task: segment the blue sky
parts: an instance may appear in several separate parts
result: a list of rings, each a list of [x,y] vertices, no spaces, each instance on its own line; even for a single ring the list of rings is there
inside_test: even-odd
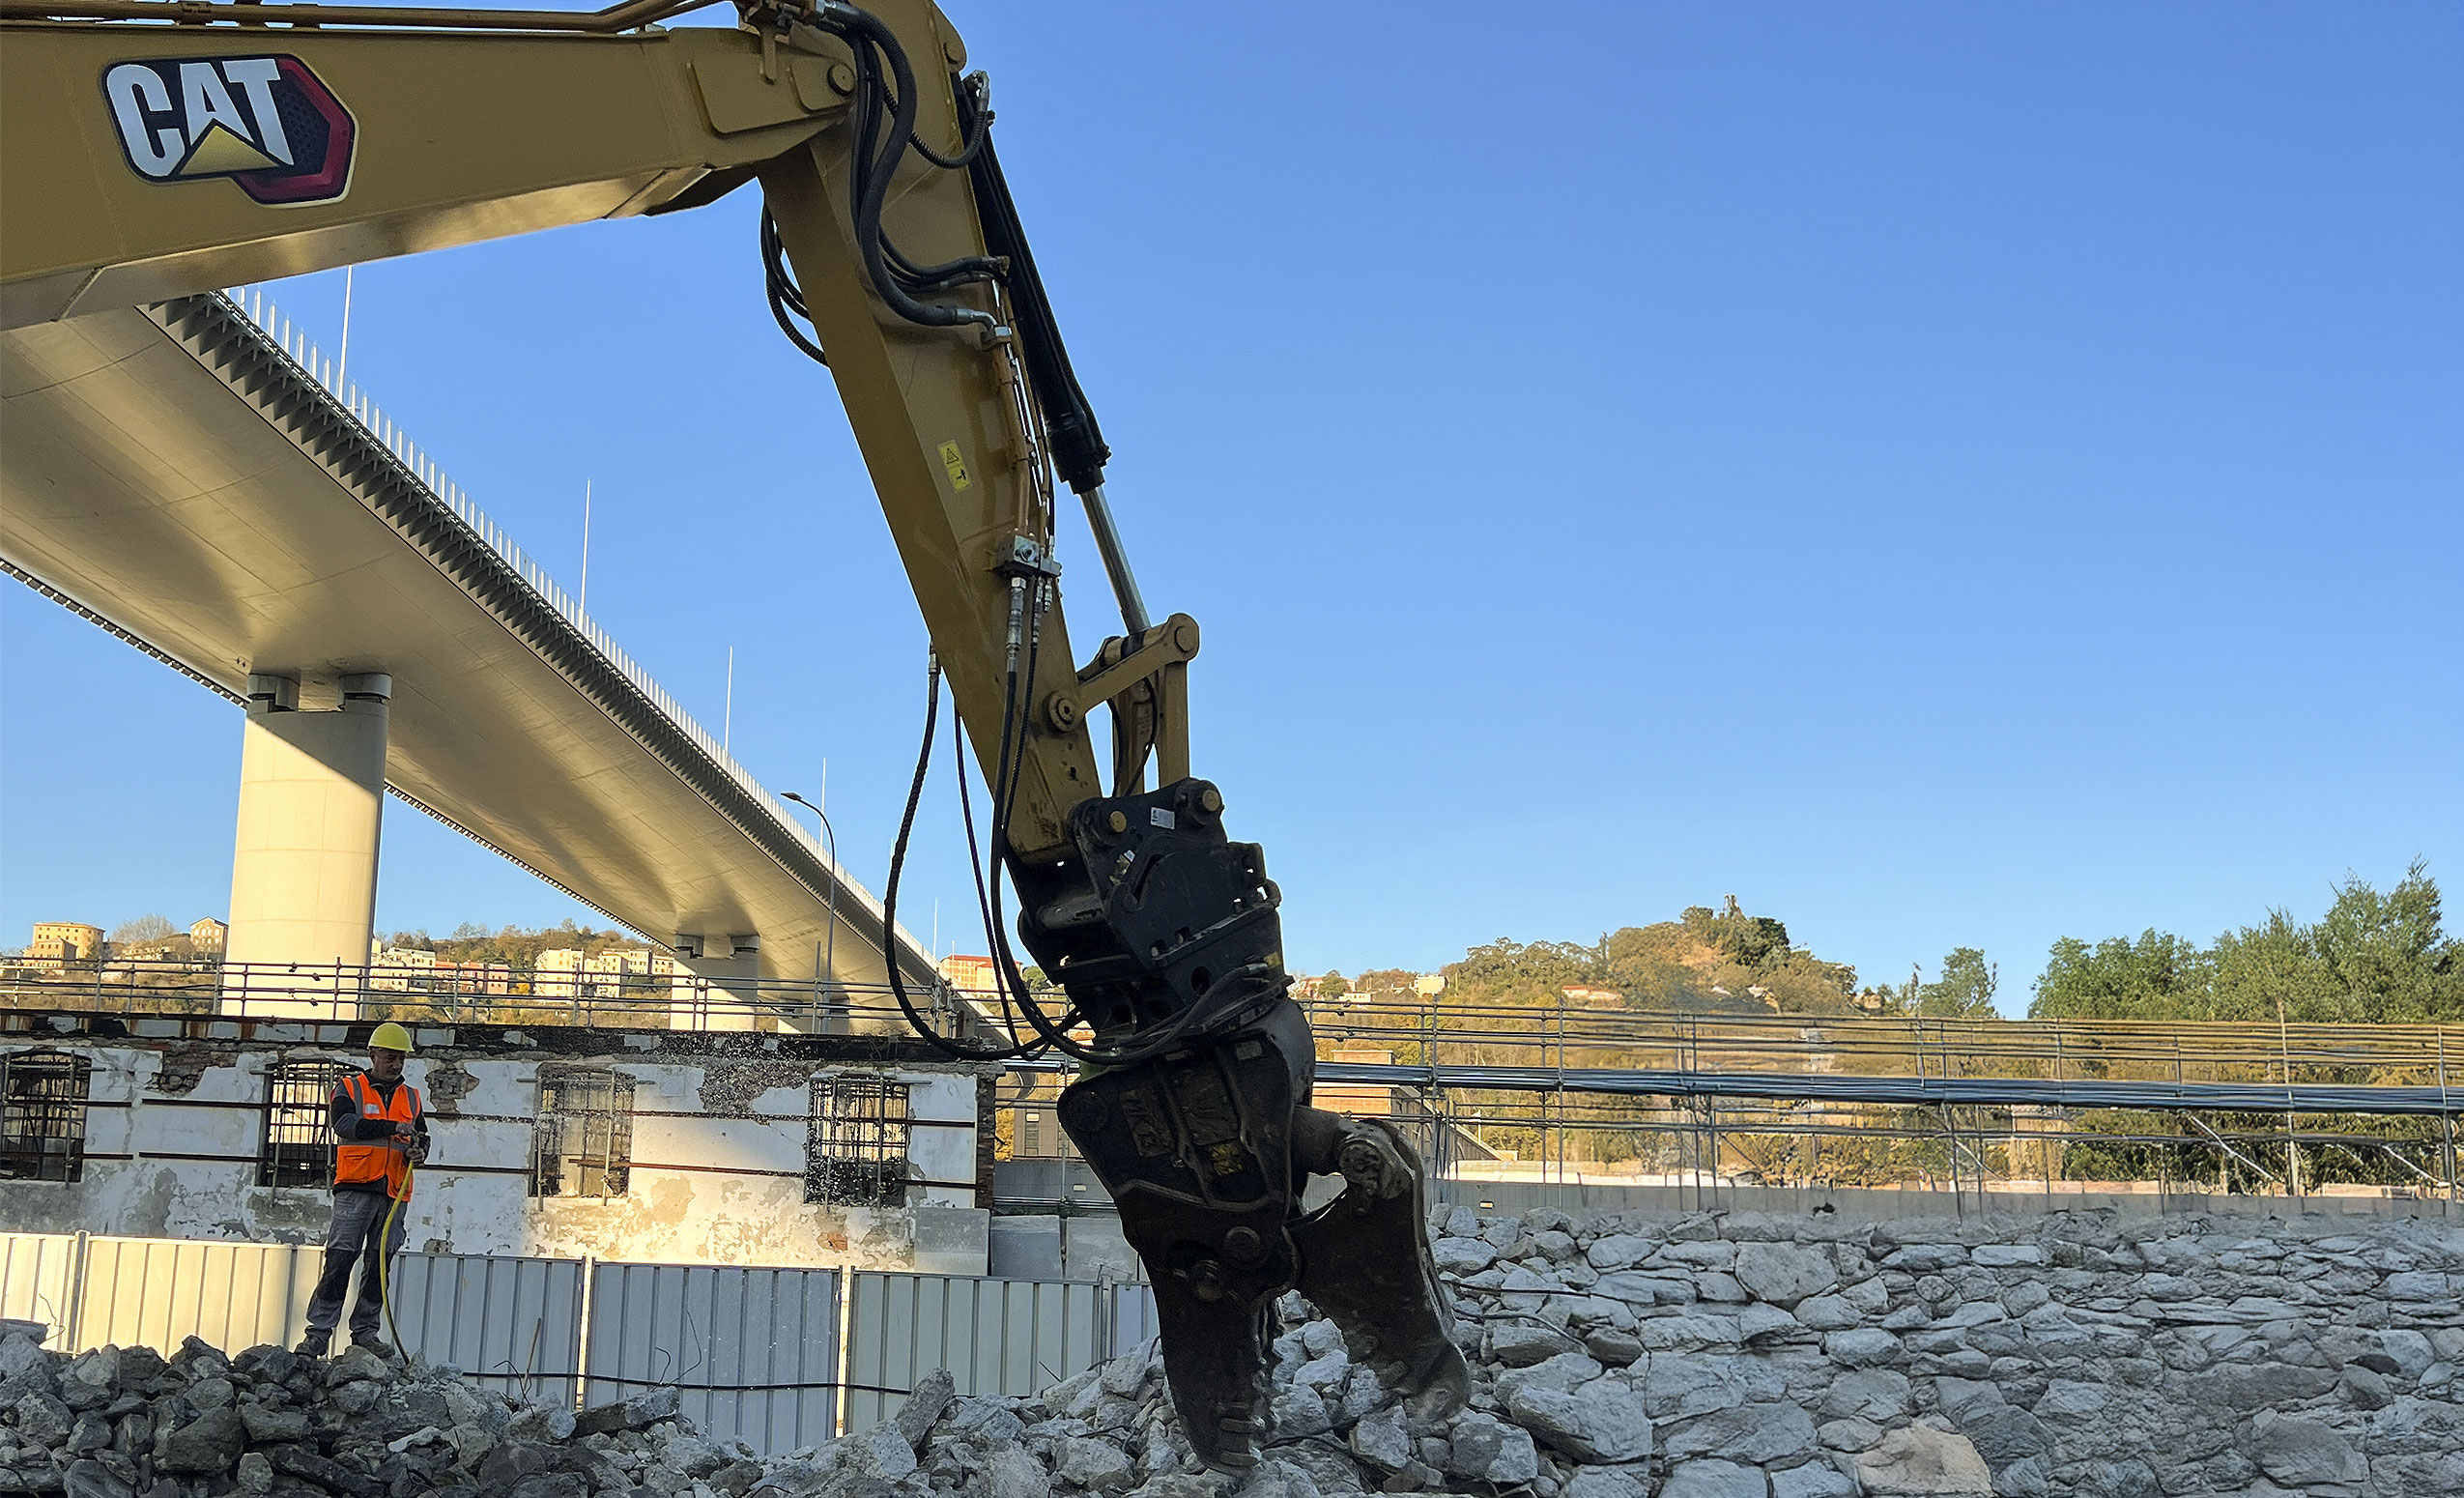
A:
[[[1300,968],[1432,967],[1491,937],[1583,939],[1729,894],[1878,980],[1973,944],[2000,963],[2012,1013],[2053,938],[2165,928],[2203,938],[2277,906],[2314,915],[2348,871],[2386,885],[2414,858],[2464,884],[2464,14],[2447,6],[1717,6],[1241,8],[958,4],[950,9],[993,81],[1003,156],[1086,386],[1116,451],[1109,486],[1152,605],[1198,616],[1196,755],[1284,888],[1288,952]],[[597,225],[362,268],[356,281],[352,372],[524,545],[570,583],[579,569],[583,482],[592,480],[591,612],[714,730],[734,647],[736,753],[772,787],[817,795],[824,759],[842,855],[878,887],[921,713],[923,633],[827,379],[780,339],[762,305],[750,190],[689,216]],[[15,587],[0,592],[0,941],[36,920],[223,911],[241,730],[236,710]],[[387,808],[381,928],[542,922],[589,912],[395,802]],[[938,784],[903,912],[973,951],[950,786]],[[341,321],[338,272],[272,288],[330,351]],[[1102,613],[1100,568],[1077,536],[1065,554],[1083,637]]]

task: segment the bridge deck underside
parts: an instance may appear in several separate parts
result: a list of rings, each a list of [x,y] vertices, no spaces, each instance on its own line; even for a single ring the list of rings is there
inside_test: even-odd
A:
[[[853,882],[839,883],[833,918],[830,867],[791,843],[798,836],[710,779],[720,767],[644,728],[638,704],[589,671],[561,617],[505,604],[502,577],[480,580],[449,543],[415,533],[395,498],[375,493],[337,441],[374,443],[335,407],[293,421],[266,385],[305,376],[218,368],[175,320],[131,309],[0,333],[0,553],[17,569],[226,694],[242,695],[251,670],[300,675],[304,707],[330,704],[341,673],[389,672],[394,681],[387,775],[397,792],[644,935],[759,933],[763,977],[813,977],[818,944],[834,945],[838,980],[873,986],[885,982],[878,907]]]

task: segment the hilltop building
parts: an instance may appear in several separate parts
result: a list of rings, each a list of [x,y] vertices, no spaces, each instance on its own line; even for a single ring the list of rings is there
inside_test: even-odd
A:
[[[951,987],[965,994],[998,997],[1000,987],[995,964],[992,957],[952,954],[940,962],[936,970]]]
[[[75,922],[38,922],[33,925],[26,954],[29,958],[59,961],[97,961],[104,955],[104,933],[101,927]]]

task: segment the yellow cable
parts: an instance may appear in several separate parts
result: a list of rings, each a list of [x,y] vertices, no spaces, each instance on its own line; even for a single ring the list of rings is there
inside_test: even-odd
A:
[[[411,1196],[417,1165],[405,1154],[406,1169],[403,1192],[397,1197],[388,1187],[389,1206],[377,1247],[381,1300],[387,1329],[392,1335],[395,1351],[407,1361],[408,1357],[395,1318],[390,1294],[389,1268],[391,1253],[389,1249],[391,1231],[402,1205]]]

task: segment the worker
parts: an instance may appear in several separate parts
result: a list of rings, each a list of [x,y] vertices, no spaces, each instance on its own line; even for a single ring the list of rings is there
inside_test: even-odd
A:
[[[339,1323],[354,1263],[366,1258],[351,1318],[352,1343],[388,1358],[393,1351],[381,1335],[388,1270],[403,1242],[415,1167],[427,1159],[428,1129],[420,1094],[402,1077],[412,1043],[406,1027],[390,1022],[377,1025],[367,1045],[368,1067],[345,1079],[331,1095],[330,1121],[337,1141],[332,1191],[333,1205],[323,1270],[307,1308],[307,1333],[296,1350],[301,1356],[325,1356]]]

